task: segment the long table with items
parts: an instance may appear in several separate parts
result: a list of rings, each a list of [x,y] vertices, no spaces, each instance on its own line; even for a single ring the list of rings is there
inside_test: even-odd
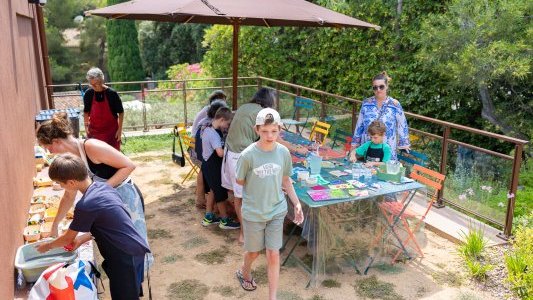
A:
[[[299,163],[293,165],[293,174],[294,186],[305,213],[305,221],[301,229],[302,233],[296,242],[293,234],[296,230],[291,231],[288,239],[284,243],[284,248],[289,250],[283,264],[293,259],[310,274],[308,286],[315,285],[326,277],[349,269],[359,274],[366,274],[373,265],[390,264],[394,252],[401,251],[405,259],[413,259],[417,251],[404,241],[409,235],[400,224],[400,219],[417,192],[422,198],[426,196],[425,185],[404,177],[397,182],[390,182],[377,179],[375,174],[365,180],[359,177],[354,179],[351,163],[343,159],[330,159],[322,161],[322,167],[318,176],[299,178],[299,174],[308,172],[307,166]],[[379,208],[382,203],[400,200],[404,200],[400,209],[393,218],[388,219]],[[302,240],[307,240],[307,247],[297,247]]]

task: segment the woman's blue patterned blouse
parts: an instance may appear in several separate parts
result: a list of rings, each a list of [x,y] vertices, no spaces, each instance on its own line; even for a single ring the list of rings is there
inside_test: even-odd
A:
[[[354,133],[352,145],[360,145],[370,140],[370,139],[367,133],[367,129],[371,122],[379,118],[386,126],[385,142],[391,147],[392,153],[391,159],[396,160],[397,158],[397,148],[405,148],[410,146],[408,124],[403,110],[399,102],[389,96],[383,103],[382,108],[378,110],[377,101],[374,96],[363,101]]]

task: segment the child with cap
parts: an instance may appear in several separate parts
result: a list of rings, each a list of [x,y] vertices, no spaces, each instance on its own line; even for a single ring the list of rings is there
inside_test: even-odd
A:
[[[298,224],[302,223],[304,218],[301,205],[293,187],[290,177],[292,170],[292,162],[289,150],[277,141],[281,128],[282,123],[278,112],[271,108],[264,108],[257,114],[255,130],[259,136],[259,140],[246,148],[241,154],[237,163],[236,174],[237,183],[243,186],[242,217],[242,222],[244,237],[244,259],[243,266],[235,273],[243,289],[250,291],[256,290],[257,286],[251,274],[251,266],[262,250],[266,248],[268,278],[269,284],[269,298],[275,300],[278,286],[280,264],[279,257],[279,250],[282,244],[283,223],[287,210],[287,203],[283,190],[286,192],[294,208],[295,217],[294,222]]]

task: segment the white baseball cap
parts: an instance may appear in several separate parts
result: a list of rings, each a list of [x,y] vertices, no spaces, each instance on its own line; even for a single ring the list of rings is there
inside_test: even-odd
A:
[[[264,125],[266,120],[266,119],[273,118],[273,122],[270,124],[276,124],[281,126],[283,125],[279,114],[277,111],[271,108],[264,108],[257,114],[256,121],[256,125]]]

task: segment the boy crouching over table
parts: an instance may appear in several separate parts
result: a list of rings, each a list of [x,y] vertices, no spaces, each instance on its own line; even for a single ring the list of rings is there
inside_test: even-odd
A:
[[[129,215],[125,209],[118,193],[108,184],[101,182],[94,182],[90,179],[85,165],[79,157],[68,153],[57,156],[49,168],[49,177],[60,184],[66,190],[79,191],[84,195],[75,205],[74,218],[69,228],[64,234],[52,241],[38,245],[37,250],[42,253],[58,247],[72,246],[72,250],[76,249],[82,244],[94,238],[101,254],[104,259],[102,266],[109,279],[110,289],[112,299],[139,299],[141,288],[142,273],[145,254],[150,251],[143,238],[139,235],[134,226]],[[87,232],[79,237],[78,232]]]
[[[270,300],[276,299],[279,278],[280,264],[280,257],[279,250],[282,244],[283,223],[287,210],[287,205],[283,190],[284,189],[293,205],[295,216],[294,222],[298,224],[302,223],[304,218],[301,206],[291,181],[292,161],[288,148],[276,142],[282,126],[278,112],[270,108],[264,108],[257,114],[255,129],[260,139],[246,148],[242,153],[237,163],[236,174],[236,180],[238,184],[243,185],[242,220],[244,239],[244,260],[242,268],[237,271],[236,275],[243,289],[250,291],[256,290],[257,286],[251,275],[251,265],[258,256],[261,250],[266,249],[269,295]]]

